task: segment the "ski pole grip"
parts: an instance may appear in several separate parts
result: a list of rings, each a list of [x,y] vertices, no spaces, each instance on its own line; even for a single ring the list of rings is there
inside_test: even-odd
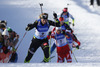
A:
[[[40,3],[40,6],[43,6],[43,3]]]

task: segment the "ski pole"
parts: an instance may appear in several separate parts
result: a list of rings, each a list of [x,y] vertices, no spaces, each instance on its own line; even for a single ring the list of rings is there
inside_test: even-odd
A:
[[[77,62],[78,62],[73,51],[74,50],[71,50],[74,57],[76,61]],[[73,27],[73,32],[74,30],[74,25]],[[68,44],[70,48],[71,48],[69,44]]]
[[[73,54],[73,50],[72,53],[77,63],[78,63],[77,59],[76,58],[74,52]]]
[[[78,62],[73,51],[71,50],[76,62]],[[68,44],[70,48],[71,48],[69,44]]]
[[[43,8],[42,10],[43,3],[40,3],[41,11],[41,15],[43,12]]]
[[[27,32],[28,31],[26,31],[23,36],[23,37],[19,43],[16,49],[15,49],[16,51],[24,38]]]
[[[51,34],[50,36],[50,56],[51,54]],[[55,29],[56,31],[56,22],[55,24]],[[55,13],[54,10],[53,13]],[[55,31],[53,30],[53,31],[51,33]],[[51,58],[50,61],[51,63]],[[54,20],[55,22],[55,19]],[[55,32],[55,34],[56,34],[56,33]]]
[[[49,51],[51,56],[51,34],[50,36],[50,46]],[[49,57],[50,61],[51,63],[51,59]]]
[[[74,31],[74,25],[73,28],[73,35],[74,33],[75,29]]]
[[[73,51],[71,50],[76,62],[78,62]],[[68,44],[70,48],[71,48],[69,44]]]
[[[67,6],[68,8],[70,4],[70,0],[68,0]]]
[[[57,34],[55,31],[56,38],[57,41]],[[55,30],[56,32],[56,23],[55,24]],[[54,20],[56,22],[55,17]],[[52,12],[55,13],[55,11]],[[56,42],[56,44],[57,44],[57,43]]]
[[[76,62],[78,62],[73,51],[71,50],[74,57]],[[70,49],[71,49],[71,47],[68,42],[67,40],[67,42]]]

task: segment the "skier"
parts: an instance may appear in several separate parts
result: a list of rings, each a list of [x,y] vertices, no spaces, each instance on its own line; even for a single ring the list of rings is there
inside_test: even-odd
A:
[[[2,35],[3,30],[1,29],[5,28],[5,25],[4,25],[0,23],[0,53],[2,50],[4,39]]]
[[[8,38],[8,34],[7,27],[6,28],[7,24],[6,20],[2,20],[1,22],[0,20],[0,23],[2,27],[1,31],[2,29],[2,35],[4,36],[5,40]],[[5,45],[6,45],[6,44],[5,43]]]
[[[97,0],[97,5],[100,6],[100,0]]]
[[[94,0],[90,0],[90,5],[94,5]]]
[[[2,42],[0,41],[1,50],[0,53],[1,51],[0,56],[2,61],[3,59],[4,63],[6,62],[10,62],[9,61],[9,58],[11,63],[11,59],[13,55],[13,58],[14,58],[13,54],[14,55],[18,54],[12,51],[14,50],[10,49],[13,47],[14,48],[18,41],[19,36],[15,35],[15,31],[14,33],[11,28],[6,28],[7,22],[5,21],[1,21],[0,24],[0,28],[2,35],[1,34],[2,38]],[[6,61],[5,61],[6,57],[8,60]],[[8,56],[12,55],[11,57],[11,58]]]
[[[67,38],[66,36],[67,41],[70,46],[70,50],[72,53],[72,48],[76,48],[79,49],[80,43],[79,41],[74,38],[70,31],[70,29],[67,33],[66,31]],[[50,54],[52,54],[56,47],[56,44],[54,43],[50,50]],[[74,43],[75,42],[79,45],[75,45]],[[53,31],[52,33],[54,33]],[[50,35],[50,34],[49,33],[49,35]]]
[[[7,26],[7,21],[6,20],[2,20],[1,19],[0,24],[5,24],[3,25]]]
[[[8,39],[8,33],[7,30],[4,24],[1,25],[2,28],[0,29],[5,30],[3,31],[1,36],[2,36],[2,40],[1,40],[0,45],[1,45],[1,49],[0,49],[0,62],[2,62],[2,63],[7,63],[9,61],[9,58],[11,54],[11,51],[9,51],[8,46],[7,46],[8,40],[7,39]],[[6,29],[6,30],[5,29]]]
[[[73,43],[73,39],[76,43],[78,43],[78,45],[73,47],[79,48],[80,44],[79,40],[76,38],[76,36],[73,34],[73,30],[67,24],[64,23],[64,18],[62,17],[59,18],[60,23],[62,31],[64,31],[65,33],[67,33],[67,34],[69,37],[67,38],[68,42],[70,44],[71,41]],[[55,42],[51,48],[50,52],[52,54],[53,51],[53,52],[56,46],[55,46]],[[55,28],[51,31],[54,32]],[[68,30],[69,30],[70,34],[68,34]],[[50,32],[51,33],[51,32]],[[70,35],[70,36],[69,35]],[[78,45],[79,45],[79,46]]]
[[[74,26],[75,25],[74,22],[74,17],[68,12],[68,8],[64,8],[62,13],[61,13],[60,17],[63,17],[64,18],[64,22],[70,26],[69,18],[73,19],[72,20],[72,25]]]
[[[61,29],[61,27],[56,27],[56,34],[54,33],[51,34],[51,38],[54,38],[55,39],[55,43],[56,45],[58,58],[57,62],[61,63],[65,62],[63,61],[65,57],[67,61],[67,63],[71,63],[72,61],[71,55],[70,52],[70,48],[68,44],[66,39],[66,35]],[[50,36],[48,36],[48,39],[50,39]],[[54,34],[55,34],[55,35],[54,36]]]
[[[66,25],[63,17],[60,17],[59,19],[62,30],[66,32],[66,30],[70,30],[74,38],[77,40],[77,36],[76,38],[75,34],[73,34],[74,31],[69,27],[68,27],[67,23]]]
[[[8,41],[8,45],[10,49],[12,48],[12,49],[11,52],[12,50],[12,55],[9,61],[10,62],[16,63],[18,59],[18,55],[15,49],[15,47],[17,44],[19,40],[19,35],[9,27],[8,29],[7,27],[7,29],[9,33]]]
[[[8,32],[5,25],[1,23],[0,24],[0,37],[1,49],[5,44],[6,46],[6,42],[8,37]]]
[[[60,27],[59,26],[61,25],[58,23],[56,23],[50,20],[48,20],[48,14],[46,13],[42,13],[39,17],[41,18],[37,20],[32,24],[28,24],[26,28],[26,31],[28,31],[34,28],[36,28],[35,31],[35,33],[31,43],[28,51],[28,55],[26,57],[24,61],[25,63],[29,63],[32,57],[38,48],[41,47],[44,53],[44,58],[43,62],[49,62],[49,46],[47,37],[49,28],[51,25],[54,26]]]

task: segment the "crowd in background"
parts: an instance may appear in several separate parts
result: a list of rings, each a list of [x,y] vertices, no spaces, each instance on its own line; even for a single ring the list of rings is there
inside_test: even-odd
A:
[[[16,52],[16,48],[15,47],[18,42],[19,39],[19,35],[9,27],[7,27],[7,22],[5,20],[1,20],[0,23],[0,62],[3,63],[13,62],[17,62],[18,56]]]

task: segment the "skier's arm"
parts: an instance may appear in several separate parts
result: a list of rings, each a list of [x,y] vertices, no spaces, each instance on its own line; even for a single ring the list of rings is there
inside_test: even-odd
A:
[[[47,37],[48,39],[53,38],[55,37],[53,36],[48,35]]]
[[[52,31],[53,32],[57,29],[54,27]]]
[[[53,26],[60,27],[60,23],[56,18],[57,21],[56,22],[49,20],[49,24]]]
[[[74,18],[69,12],[69,17],[71,18],[73,22],[72,23],[74,27]]]
[[[74,34],[72,34],[72,37],[74,41],[79,45],[73,47],[77,47],[75,48],[79,49],[79,47],[81,44],[79,40],[78,40]]]
[[[53,38],[55,38],[55,32],[51,31],[50,31],[47,37],[48,39]]]
[[[71,33],[73,33],[73,31],[66,23],[65,26],[67,30],[71,30]]]
[[[27,31],[31,30],[32,29],[37,26],[38,22],[36,20],[35,22],[27,25],[26,30]]]

